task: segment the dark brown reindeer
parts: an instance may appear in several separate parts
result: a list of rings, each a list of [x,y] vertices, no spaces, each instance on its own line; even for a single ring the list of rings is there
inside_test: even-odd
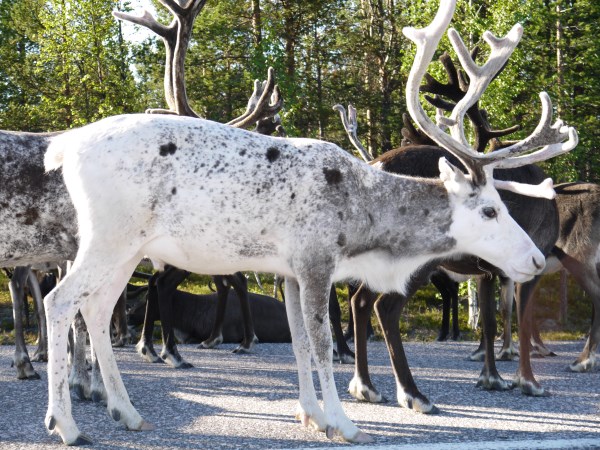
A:
[[[197,295],[182,291],[176,290],[173,296],[173,327],[179,341],[186,344],[196,344],[208,339],[214,327],[214,319],[219,303],[219,295],[215,293]],[[272,297],[248,292],[248,300],[254,320],[254,331],[260,343],[270,343],[292,342],[286,315],[284,303]],[[240,302],[234,290],[229,290],[228,306],[224,312],[222,331],[222,337],[223,343],[239,343],[243,338],[243,327],[239,326],[243,320]],[[138,301],[129,308],[128,317],[128,325],[133,328],[144,324],[146,303],[152,299],[146,297],[146,301]]]
[[[467,257],[460,260],[445,261],[441,260],[423,266],[417,275],[413,277],[405,295],[387,294],[379,296],[364,286],[352,300],[355,321],[356,373],[350,385],[350,393],[358,399],[375,402],[382,401],[382,397],[373,386],[369,377],[366,356],[366,342],[364,330],[373,306],[381,324],[390,353],[398,387],[398,401],[403,406],[428,413],[438,410],[418,390],[410,372],[403,349],[398,327],[401,311],[407,300],[422,284],[428,281],[432,271],[439,265],[453,272],[481,276],[478,288],[481,303],[485,349],[485,364],[477,384],[483,388],[504,390],[512,387],[499,376],[495,366],[493,348],[495,321],[493,306],[493,275],[503,275],[501,271],[478,258]],[[495,140],[514,131],[516,127],[510,129],[495,131],[490,128],[484,113],[477,106],[477,101],[486,86],[497,74],[508,59],[497,58],[503,47],[493,39],[486,39],[493,47],[492,56],[502,61],[494,70],[490,70],[491,57],[482,69],[477,66],[452,29],[449,33],[463,65],[467,67],[470,83],[455,68],[448,55],[442,56],[441,60],[448,74],[449,82],[445,86],[428,75],[420,90],[442,94],[450,101],[437,97],[428,99],[438,108],[438,120],[441,125],[451,125],[452,135],[460,142],[467,144],[462,129],[462,115],[467,115],[475,125],[475,150],[482,150],[492,139],[492,149],[498,148]],[[407,94],[409,109],[425,133],[419,132],[406,120],[404,134],[410,144],[429,145],[425,153],[410,146],[390,151],[369,163],[385,171],[407,175],[434,177],[438,175],[426,161],[434,161],[443,155],[453,161],[440,147],[431,147],[432,141],[448,146],[447,139],[416,105],[420,82],[413,79],[412,91]],[[549,254],[558,233],[558,218],[554,201],[545,199],[525,197],[514,192],[499,191],[513,218],[526,230],[543,254]],[[512,143],[512,147],[520,147],[542,138],[547,146],[561,141],[560,122],[551,127],[549,112],[550,106],[547,99],[542,98],[544,110],[542,119],[534,134],[521,143]],[[506,169],[494,171],[497,179],[531,184],[548,183],[540,169],[534,166],[517,167],[507,163]],[[516,382],[526,394],[543,395],[544,391],[533,377],[528,357],[523,357]],[[347,120],[342,109],[338,106],[346,129],[354,144],[360,146],[360,142],[356,136],[355,112],[351,108]],[[528,300],[532,282],[520,286],[518,301],[520,317],[529,312]],[[450,119],[444,117],[441,111],[447,109],[453,111]],[[520,339],[529,341],[525,325]],[[501,182],[497,187],[506,188]],[[481,155],[485,158],[493,156]]]
[[[544,274],[554,273],[564,267],[592,301],[592,322],[586,344],[577,359],[569,366],[569,370],[576,372],[586,372],[594,370],[596,366],[596,354],[600,338],[600,266],[598,262],[598,256],[600,249],[600,187],[596,183],[575,182],[555,185],[557,207],[559,218],[559,236],[547,259],[547,264]],[[512,341],[511,326],[511,316],[512,296],[509,302],[504,302],[504,338],[503,349],[513,349],[513,354],[517,354]],[[555,354],[549,350],[542,341],[535,322],[531,322],[532,333],[531,344],[537,356],[552,356]],[[536,287],[539,277],[534,280]]]

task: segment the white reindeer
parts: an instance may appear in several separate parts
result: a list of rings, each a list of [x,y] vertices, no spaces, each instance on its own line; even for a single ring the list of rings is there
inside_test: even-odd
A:
[[[141,257],[147,255],[160,266],[165,262],[196,273],[219,274],[245,270],[280,273],[286,277],[286,305],[298,367],[300,396],[297,418],[332,437],[336,430],[348,441],[365,442],[372,440],[345,416],[335,388],[332,367],[332,341],[328,321],[328,298],[331,282],[347,279],[363,280],[374,290],[403,292],[410,275],[432,259],[472,253],[503,269],[514,280],[526,281],[544,269],[545,259],[522,229],[512,220],[493,185],[488,154],[483,158],[459,145],[450,146],[472,173],[468,177],[444,160],[439,161],[439,181],[397,176],[369,167],[335,145],[317,140],[266,137],[205,120],[170,116],[129,115],[113,117],[53,138],[45,157],[47,171],[61,168],[78,216],[80,246],[71,271],[45,300],[49,332],[49,402],[45,425],[67,444],[88,444],[89,438],[81,434],[72,416],[66,377],[65,351],[68,326],[78,308],[82,312],[96,350],[106,388],[108,408],[112,418],[132,430],[152,429],[130,402],[118,370],[106,331],[115,300]],[[449,23],[456,1],[444,0],[433,24],[421,32],[426,41]],[[319,406],[311,375],[311,354],[318,372],[323,396],[323,411]],[[432,57],[418,52],[416,65],[427,64]],[[495,154],[495,158],[508,158],[509,152]]]

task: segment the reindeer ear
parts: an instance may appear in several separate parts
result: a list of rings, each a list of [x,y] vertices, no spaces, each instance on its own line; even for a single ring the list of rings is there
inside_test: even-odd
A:
[[[440,172],[440,178],[449,193],[455,194],[466,193],[467,186],[471,186],[466,175],[459,169],[448,161],[445,157],[440,158],[438,165]]]

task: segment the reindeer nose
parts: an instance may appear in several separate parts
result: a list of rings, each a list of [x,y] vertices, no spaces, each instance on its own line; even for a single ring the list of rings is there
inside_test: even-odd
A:
[[[533,264],[538,271],[540,271],[544,269],[545,265],[545,259],[543,259],[540,261],[536,260],[535,256],[532,256],[532,260]]]

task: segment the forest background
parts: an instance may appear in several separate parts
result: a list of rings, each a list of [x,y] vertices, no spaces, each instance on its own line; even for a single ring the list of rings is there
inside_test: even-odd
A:
[[[285,101],[281,121],[290,135],[326,139],[350,149],[337,114],[331,109],[335,103],[354,104],[359,113],[359,137],[375,156],[400,144],[405,83],[415,50],[400,32],[407,25],[423,26],[433,15],[439,2],[420,0],[209,0],[196,22],[186,64],[187,89],[192,107],[203,117],[225,123],[244,110],[254,79],[266,79],[267,67],[273,66]],[[172,19],[164,7],[154,0],[0,0],[0,129],[27,131],[53,131],[76,127],[114,114],[144,111],[148,107],[164,107],[163,81],[164,47],[160,39],[141,28],[119,22],[110,14],[115,10],[139,13],[147,7],[167,25]],[[600,21],[600,2],[593,0],[459,0],[452,25],[460,32],[469,47],[481,45],[484,57],[488,47],[480,38],[486,29],[503,36],[517,22],[523,23],[525,34],[503,73],[491,84],[480,103],[488,112],[493,126],[498,129],[520,124],[523,130],[510,138],[525,137],[536,126],[541,109],[538,94],[543,89],[551,95],[556,115],[577,128],[581,142],[575,151],[544,164],[556,182],[580,180],[600,182],[600,37],[595,28]],[[440,63],[433,63],[432,70],[443,81],[444,77]],[[445,37],[439,52],[451,49]]]

